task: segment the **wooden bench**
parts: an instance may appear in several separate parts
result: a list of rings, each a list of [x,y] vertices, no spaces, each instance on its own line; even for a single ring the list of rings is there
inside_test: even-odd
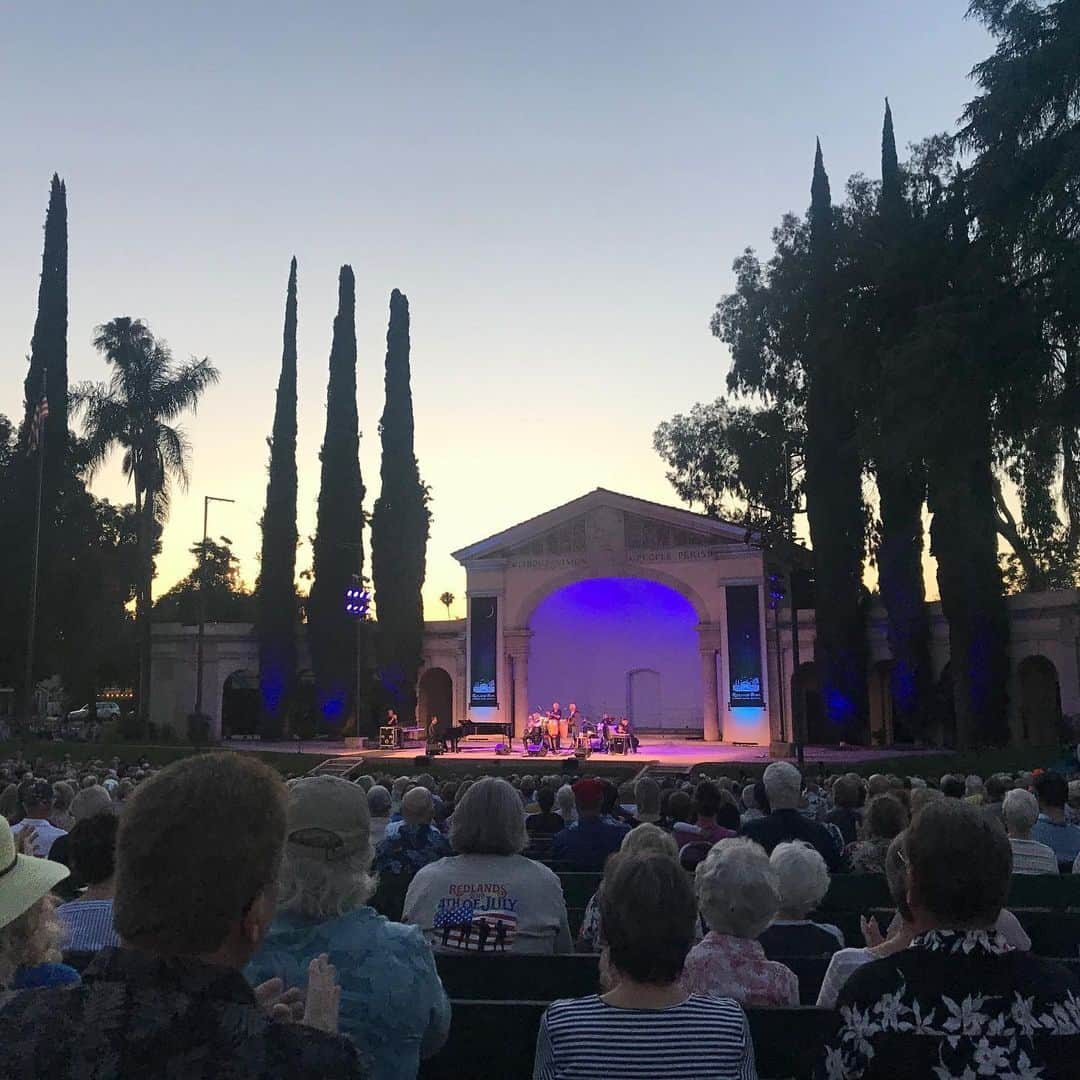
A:
[[[514,1080],[531,1076],[540,1019],[549,1002],[542,1000],[508,1002],[484,999],[453,999],[453,1016],[449,1038],[442,1050],[420,1066],[419,1077],[423,1080]],[[839,1024],[839,1015],[829,1009],[801,1008],[751,1009],[747,1012],[754,1045],[758,1076],[763,1080],[785,1077],[808,1078]],[[596,1077],[603,1077],[602,1062],[598,1061]]]
[[[587,996],[599,990],[599,956],[595,954],[563,955],[526,955],[520,954],[488,955],[436,953],[436,965],[446,991],[451,998],[473,999],[497,996],[508,1001],[527,1000],[553,1000],[559,998]]]

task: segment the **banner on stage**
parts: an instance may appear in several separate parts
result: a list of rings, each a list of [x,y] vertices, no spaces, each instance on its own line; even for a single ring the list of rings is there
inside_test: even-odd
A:
[[[498,642],[498,597],[473,597],[470,602],[469,624],[470,642],[470,707],[497,707],[496,685]]]
[[[729,699],[731,707],[764,707],[759,598],[759,585],[732,585],[726,587],[728,647]]]

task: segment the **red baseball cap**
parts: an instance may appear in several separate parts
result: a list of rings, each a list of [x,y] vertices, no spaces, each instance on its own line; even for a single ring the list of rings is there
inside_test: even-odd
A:
[[[576,801],[580,807],[588,809],[596,808],[602,805],[605,790],[602,782],[596,779],[586,778],[576,782],[572,788]]]

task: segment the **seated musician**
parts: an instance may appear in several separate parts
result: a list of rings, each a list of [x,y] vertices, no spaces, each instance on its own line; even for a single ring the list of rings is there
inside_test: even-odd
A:
[[[463,727],[456,717],[452,719],[448,735],[449,744],[451,752],[457,753],[459,748],[459,740],[462,736]]]
[[[637,753],[640,740],[633,733],[631,729],[629,720],[626,716],[619,720],[617,731],[618,734],[625,737],[629,751]]]
[[[444,752],[446,749],[446,741],[441,729],[439,718],[433,715],[429,723],[427,733],[427,739],[429,747],[436,747]]]
[[[385,726],[392,726],[396,727],[398,724],[398,715],[394,709],[391,708],[387,710],[385,722]]]

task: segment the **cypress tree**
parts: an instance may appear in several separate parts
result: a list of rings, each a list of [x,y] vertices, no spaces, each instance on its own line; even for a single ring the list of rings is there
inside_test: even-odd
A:
[[[407,297],[395,288],[391,294],[385,370],[385,403],[380,425],[382,447],[380,495],[375,504],[372,521],[372,568],[378,619],[379,662],[383,695],[402,717],[412,718],[416,709],[416,680],[421,665],[424,618],[421,591],[425,577],[429,518],[427,490],[421,480],[414,450],[414,424],[410,380],[409,311]]]
[[[882,525],[877,550],[880,594],[887,612],[887,635],[894,662],[889,676],[894,712],[894,737],[912,739],[925,735],[931,686],[930,635],[922,567],[923,541],[922,511],[926,494],[926,470],[920,452],[910,444],[911,410],[917,389],[912,386],[912,369],[890,348],[910,332],[914,311],[919,303],[919,275],[909,268],[908,243],[912,224],[897,156],[891,109],[886,99],[881,152],[881,192],[877,224],[881,265],[877,293],[879,342],[875,385],[870,395],[876,406],[877,420],[873,450]]]
[[[328,729],[342,730],[351,712],[363,704],[355,701],[357,646],[357,628],[345,609],[345,592],[363,571],[362,529],[364,488],[360,472],[356,374],[355,285],[352,268],[346,264],[339,273],[339,310],[334,322],[330,357],[325,436],[321,452],[321,478],[313,552],[313,582],[308,603],[308,633],[315,678],[316,698],[322,722]],[[368,665],[361,659],[361,674]]]
[[[295,569],[297,540],[297,476],[296,453],[297,423],[297,264],[294,256],[290,268],[285,309],[282,359],[270,447],[269,477],[262,526],[262,555],[257,594],[256,626],[259,645],[260,687],[263,711],[263,735],[272,739],[281,735],[286,708],[294,690],[297,665],[296,644],[297,611],[295,588]]]
[[[855,402],[857,375],[846,352],[842,310],[836,280],[837,247],[830,188],[819,140],[816,149],[810,207],[810,277],[807,293],[807,386],[805,472],[806,503],[815,563],[816,597],[816,649],[826,714],[842,740],[859,741],[865,737],[868,710],[862,571],[864,548],[864,513],[861,490],[862,458],[858,442]]]

